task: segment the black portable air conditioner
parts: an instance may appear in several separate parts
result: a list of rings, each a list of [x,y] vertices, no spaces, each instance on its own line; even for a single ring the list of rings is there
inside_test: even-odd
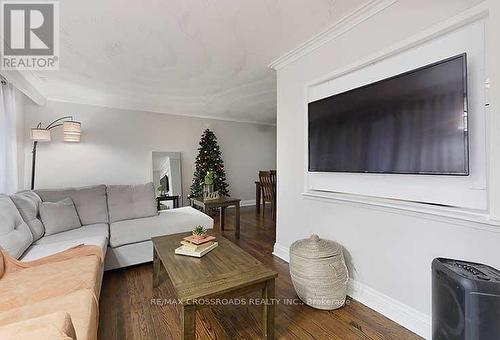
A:
[[[432,340],[500,340],[500,271],[487,265],[444,258],[435,258],[432,263]]]

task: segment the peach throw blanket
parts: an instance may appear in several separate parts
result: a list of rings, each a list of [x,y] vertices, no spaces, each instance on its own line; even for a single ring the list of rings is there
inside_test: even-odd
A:
[[[69,314],[62,311],[42,316],[13,323],[0,327],[0,339],[33,340],[33,339],[42,340],[72,340],[77,339],[76,333]]]
[[[94,255],[98,257],[101,263],[103,262],[103,258],[102,249],[98,246],[81,244],[63,251],[37,260],[25,262],[20,261],[10,256],[0,247],[0,280],[5,275],[22,269],[34,267],[49,263],[58,262],[78,257]]]
[[[94,313],[97,320],[90,326],[83,324],[81,330],[77,329],[77,334],[89,334],[89,339],[94,339],[97,333],[98,307],[98,298],[100,283],[102,276],[103,256],[101,247],[92,245],[79,245],[66,250],[34,261],[22,262],[10,256],[0,247],[0,310],[5,320],[14,317],[11,322],[21,321],[35,317],[43,316],[54,311],[43,307],[41,301],[59,296],[66,296],[80,289],[91,292],[95,306]],[[33,308],[28,308],[26,315],[16,312],[17,317],[7,315],[9,310],[18,310],[24,306],[28,306],[34,303]],[[13,324],[5,329],[6,324],[0,323],[3,332],[14,330],[17,326]],[[86,327],[90,327],[87,331]],[[62,339],[66,339],[63,335]]]

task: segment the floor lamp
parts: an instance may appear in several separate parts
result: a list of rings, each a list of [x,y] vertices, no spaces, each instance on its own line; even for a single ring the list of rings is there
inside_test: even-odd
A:
[[[81,130],[81,123],[77,121],[73,120],[73,116],[65,116],[55,120],[48,125],[43,129],[41,121],[36,127],[31,129],[31,139],[33,140],[32,161],[31,190],[33,190],[35,181],[36,158],[36,154],[38,142],[51,142],[51,130],[58,127],[63,126],[64,140],[66,142],[80,142]]]

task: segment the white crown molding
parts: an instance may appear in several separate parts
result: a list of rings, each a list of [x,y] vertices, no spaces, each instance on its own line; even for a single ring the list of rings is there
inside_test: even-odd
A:
[[[488,1],[484,1],[479,4],[461,12],[458,14],[448,19],[430,27],[414,35],[387,48],[367,56],[353,63],[340,68],[332,72],[323,75],[306,84],[306,87],[318,85],[327,81],[331,81],[335,79],[381,61],[390,57],[398,54],[455,30],[466,25],[486,17],[489,15],[489,8]]]
[[[40,79],[30,71],[21,71],[14,70],[10,71],[1,71],[0,73],[7,81],[38,105],[45,106],[48,101],[77,104],[118,109],[146,112],[184,117],[188,117],[240,123],[260,125],[276,127],[276,123],[270,123],[266,122],[241,119],[230,117],[206,115],[186,114],[172,113],[146,107],[142,105],[123,103],[97,103],[90,101],[80,100],[71,98],[47,96],[42,90],[43,85]]]
[[[94,103],[90,101],[85,101],[76,99],[61,97],[48,97],[47,101],[76,104],[109,108],[132,111],[138,111],[158,114],[162,114],[175,116],[180,117],[187,117],[205,119],[224,121],[239,123],[262,125],[267,126],[271,126],[275,127],[277,123],[270,123],[258,121],[254,121],[221,116],[202,115],[190,114],[185,114],[173,113],[167,112],[152,108],[148,108],[141,105],[122,103]]]
[[[278,70],[284,67],[315,50],[330,41],[344,34],[363,22],[396,3],[399,0],[372,0],[343,17],[328,28],[300,45],[294,49],[271,62],[268,66],[274,70]]]
[[[37,104],[42,106],[46,104],[47,99],[44,93],[40,91],[41,85],[36,77],[29,71],[22,71],[12,70],[10,71],[2,71],[1,74],[4,78],[16,88]]]

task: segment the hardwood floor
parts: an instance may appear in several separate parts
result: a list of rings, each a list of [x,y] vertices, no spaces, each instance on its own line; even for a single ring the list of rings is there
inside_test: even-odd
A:
[[[232,228],[234,209],[227,211],[225,236],[272,269],[279,273],[276,283],[276,297],[280,299],[276,312],[276,339],[402,339],[409,340],[422,338],[356,301],[349,299],[345,307],[334,311],[319,311],[302,304],[291,304],[297,298],[291,282],[287,263],[273,256],[272,251],[275,238],[275,226],[270,217],[265,219],[256,215],[254,207],[241,208],[241,239],[236,241]],[[164,279],[162,284],[157,289],[152,289],[152,263],[105,272],[100,301],[99,340],[124,339],[181,339],[179,312],[179,306],[167,302],[176,301],[169,279]],[[197,311],[196,318],[196,335],[198,339],[261,339],[262,335],[260,319],[261,307],[248,303],[244,305],[219,305]],[[249,299],[260,299],[260,291],[245,296]]]

